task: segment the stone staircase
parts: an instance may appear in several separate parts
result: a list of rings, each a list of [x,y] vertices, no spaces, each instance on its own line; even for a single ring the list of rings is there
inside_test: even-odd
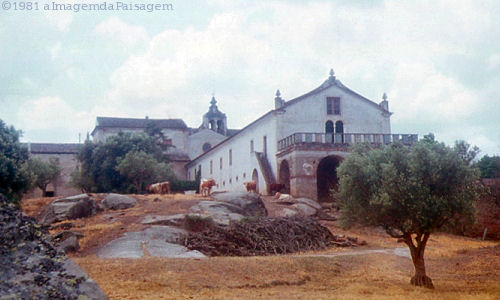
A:
[[[261,173],[266,183],[266,192],[269,193],[270,191],[270,185],[274,183],[276,183],[276,179],[272,171],[269,161],[263,152],[254,152],[255,154],[260,167]]]

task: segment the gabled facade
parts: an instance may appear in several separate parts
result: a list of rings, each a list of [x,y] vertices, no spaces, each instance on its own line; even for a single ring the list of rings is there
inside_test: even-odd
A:
[[[317,88],[297,98],[285,102],[278,91],[274,100],[275,108],[248,125],[240,131],[191,161],[187,166],[188,179],[193,179],[196,172],[201,172],[202,178],[213,178],[217,182],[216,191],[236,191],[245,189],[243,182],[256,181],[259,193],[268,194],[272,183],[281,183],[285,185],[284,191],[293,195],[328,201],[330,189],[337,185],[336,168],[348,153],[348,147],[353,144],[363,142],[378,144],[387,144],[397,140],[409,144],[417,139],[417,135],[391,135],[390,116],[386,94],[378,104],[362,96],[343,85],[335,76],[332,70],[328,79]]]

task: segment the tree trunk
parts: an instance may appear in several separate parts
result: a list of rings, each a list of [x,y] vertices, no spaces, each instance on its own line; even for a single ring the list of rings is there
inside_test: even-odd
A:
[[[410,283],[413,285],[427,288],[434,289],[434,286],[431,278],[426,275],[425,262],[424,257],[424,253],[427,241],[430,233],[426,233],[422,235],[417,235],[416,239],[416,246],[414,245],[412,240],[411,235],[405,237],[405,243],[409,246],[413,264],[414,264],[415,272],[414,276],[411,278]]]

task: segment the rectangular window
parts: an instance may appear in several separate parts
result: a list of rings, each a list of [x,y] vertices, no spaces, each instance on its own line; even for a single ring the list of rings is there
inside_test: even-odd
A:
[[[222,171],[223,164],[223,160],[221,156],[220,158],[220,168]]]
[[[231,167],[232,163],[232,149],[230,149],[229,152],[229,164]]]
[[[254,142],[252,139],[250,142],[250,152],[254,152]]]
[[[326,101],[327,109],[327,114],[330,115],[340,115],[341,113],[340,102],[340,98],[338,97],[327,97]]]
[[[267,156],[267,136],[263,136],[263,152],[264,156]]]
[[[214,161],[210,160],[210,174],[213,174],[213,162]]]

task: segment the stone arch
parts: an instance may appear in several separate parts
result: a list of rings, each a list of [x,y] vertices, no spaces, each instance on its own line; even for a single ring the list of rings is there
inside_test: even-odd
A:
[[[319,202],[334,202],[334,199],[331,194],[331,190],[337,190],[338,186],[337,168],[340,164],[343,159],[337,156],[327,156],[320,161],[318,165],[316,173],[317,183],[317,197]]]
[[[252,173],[252,182],[253,180],[256,184],[256,193],[259,193],[259,183],[258,172],[255,168]]]
[[[289,165],[287,160],[283,160],[280,164],[279,171],[279,183],[283,184],[286,186],[281,190],[283,191],[280,192],[289,194],[290,192],[290,170]]]

